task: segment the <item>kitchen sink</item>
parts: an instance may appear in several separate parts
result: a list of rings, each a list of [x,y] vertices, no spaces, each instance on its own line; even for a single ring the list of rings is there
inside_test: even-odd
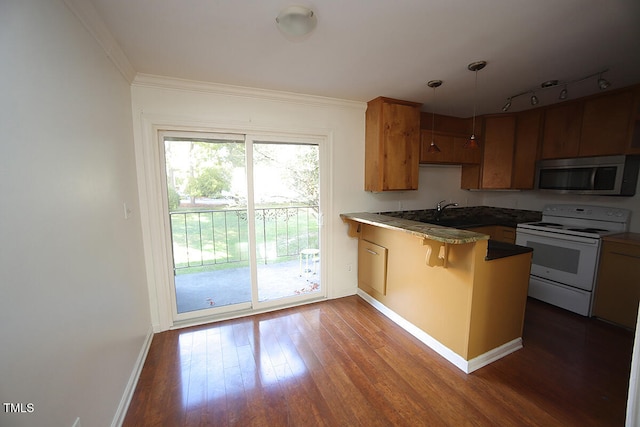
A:
[[[434,220],[427,221],[430,223],[439,225],[447,227],[458,228],[467,228],[485,225],[481,221],[475,218],[444,218],[446,219]]]

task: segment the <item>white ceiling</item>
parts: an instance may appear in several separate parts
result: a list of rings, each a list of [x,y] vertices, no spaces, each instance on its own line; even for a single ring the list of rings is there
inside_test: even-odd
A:
[[[90,0],[137,72],[156,75],[361,101],[385,96],[424,103],[423,110],[432,111],[433,92],[425,83],[439,78],[445,82],[436,92],[436,112],[463,117],[472,116],[475,76],[466,66],[473,61],[484,60],[489,64],[478,75],[478,114],[500,112],[508,96],[537,87],[546,80],[572,81],[608,68],[604,76],[612,82],[611,90],[640,82],[640,0],[304,0],[291,2],[284,0]],[[303,41],[293,42],[284,38],[275,25],[275,18],[281,9],[292,4],[303,4],[315,10],[319,21],[313,33]],[[569,99],[598,91],[595,77],[569,86]],[[542,105],[556,102],[560,87],[537,93]],[[530,108],[528,96],[514,100],[511,112]]]

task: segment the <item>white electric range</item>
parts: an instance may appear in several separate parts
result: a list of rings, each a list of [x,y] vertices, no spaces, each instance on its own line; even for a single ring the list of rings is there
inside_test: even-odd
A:
[[[538,222],[518,224],[516,234],[516,244],[534,248],[529,287],[529,296],[549,303],[585,316],[591,316],[592,304],[600,252],[601,236],[628,231],[631,211],[626,209],[599,206],[551,204],[544,207],[542,214],[542,221]]]

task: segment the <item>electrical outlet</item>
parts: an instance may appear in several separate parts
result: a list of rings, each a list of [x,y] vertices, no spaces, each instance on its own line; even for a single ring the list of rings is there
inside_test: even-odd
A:
[[[350,272],[352,271],[352,264],[347,264],[346,267],[347,271]]]

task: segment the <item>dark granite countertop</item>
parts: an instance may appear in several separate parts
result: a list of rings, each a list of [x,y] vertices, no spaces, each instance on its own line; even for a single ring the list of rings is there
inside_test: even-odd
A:
[[[521,246],[499,241],[493,240],[489,240],[488,244],[487,253],[485,260],[488,261],[522,254],[534,251],[533,249],[525,246]]]
[[[436,219],[436,209],[431,209],[403,211],[380,212],[382,215],[438,225],[463,229],[484,226],[500,225],[515,228],[518,223],[541,221],[542,213],[537,211],[502,208],[483,206],[475,206],[473,207],[449,207],[443,213],[440,219]]]
[[[436,220],[436,209],[431,209],[404,211],[380,212],[381,215],[398,218],[462,230],[477,227],[498,225],[514,228],[520,223],[541,221],[542,213],[537,211],[481,206],[473,207],[450,207],[445,210],[440,218]],[[530,248],[493,240],[489,240],[486,261],[532,252]]]

